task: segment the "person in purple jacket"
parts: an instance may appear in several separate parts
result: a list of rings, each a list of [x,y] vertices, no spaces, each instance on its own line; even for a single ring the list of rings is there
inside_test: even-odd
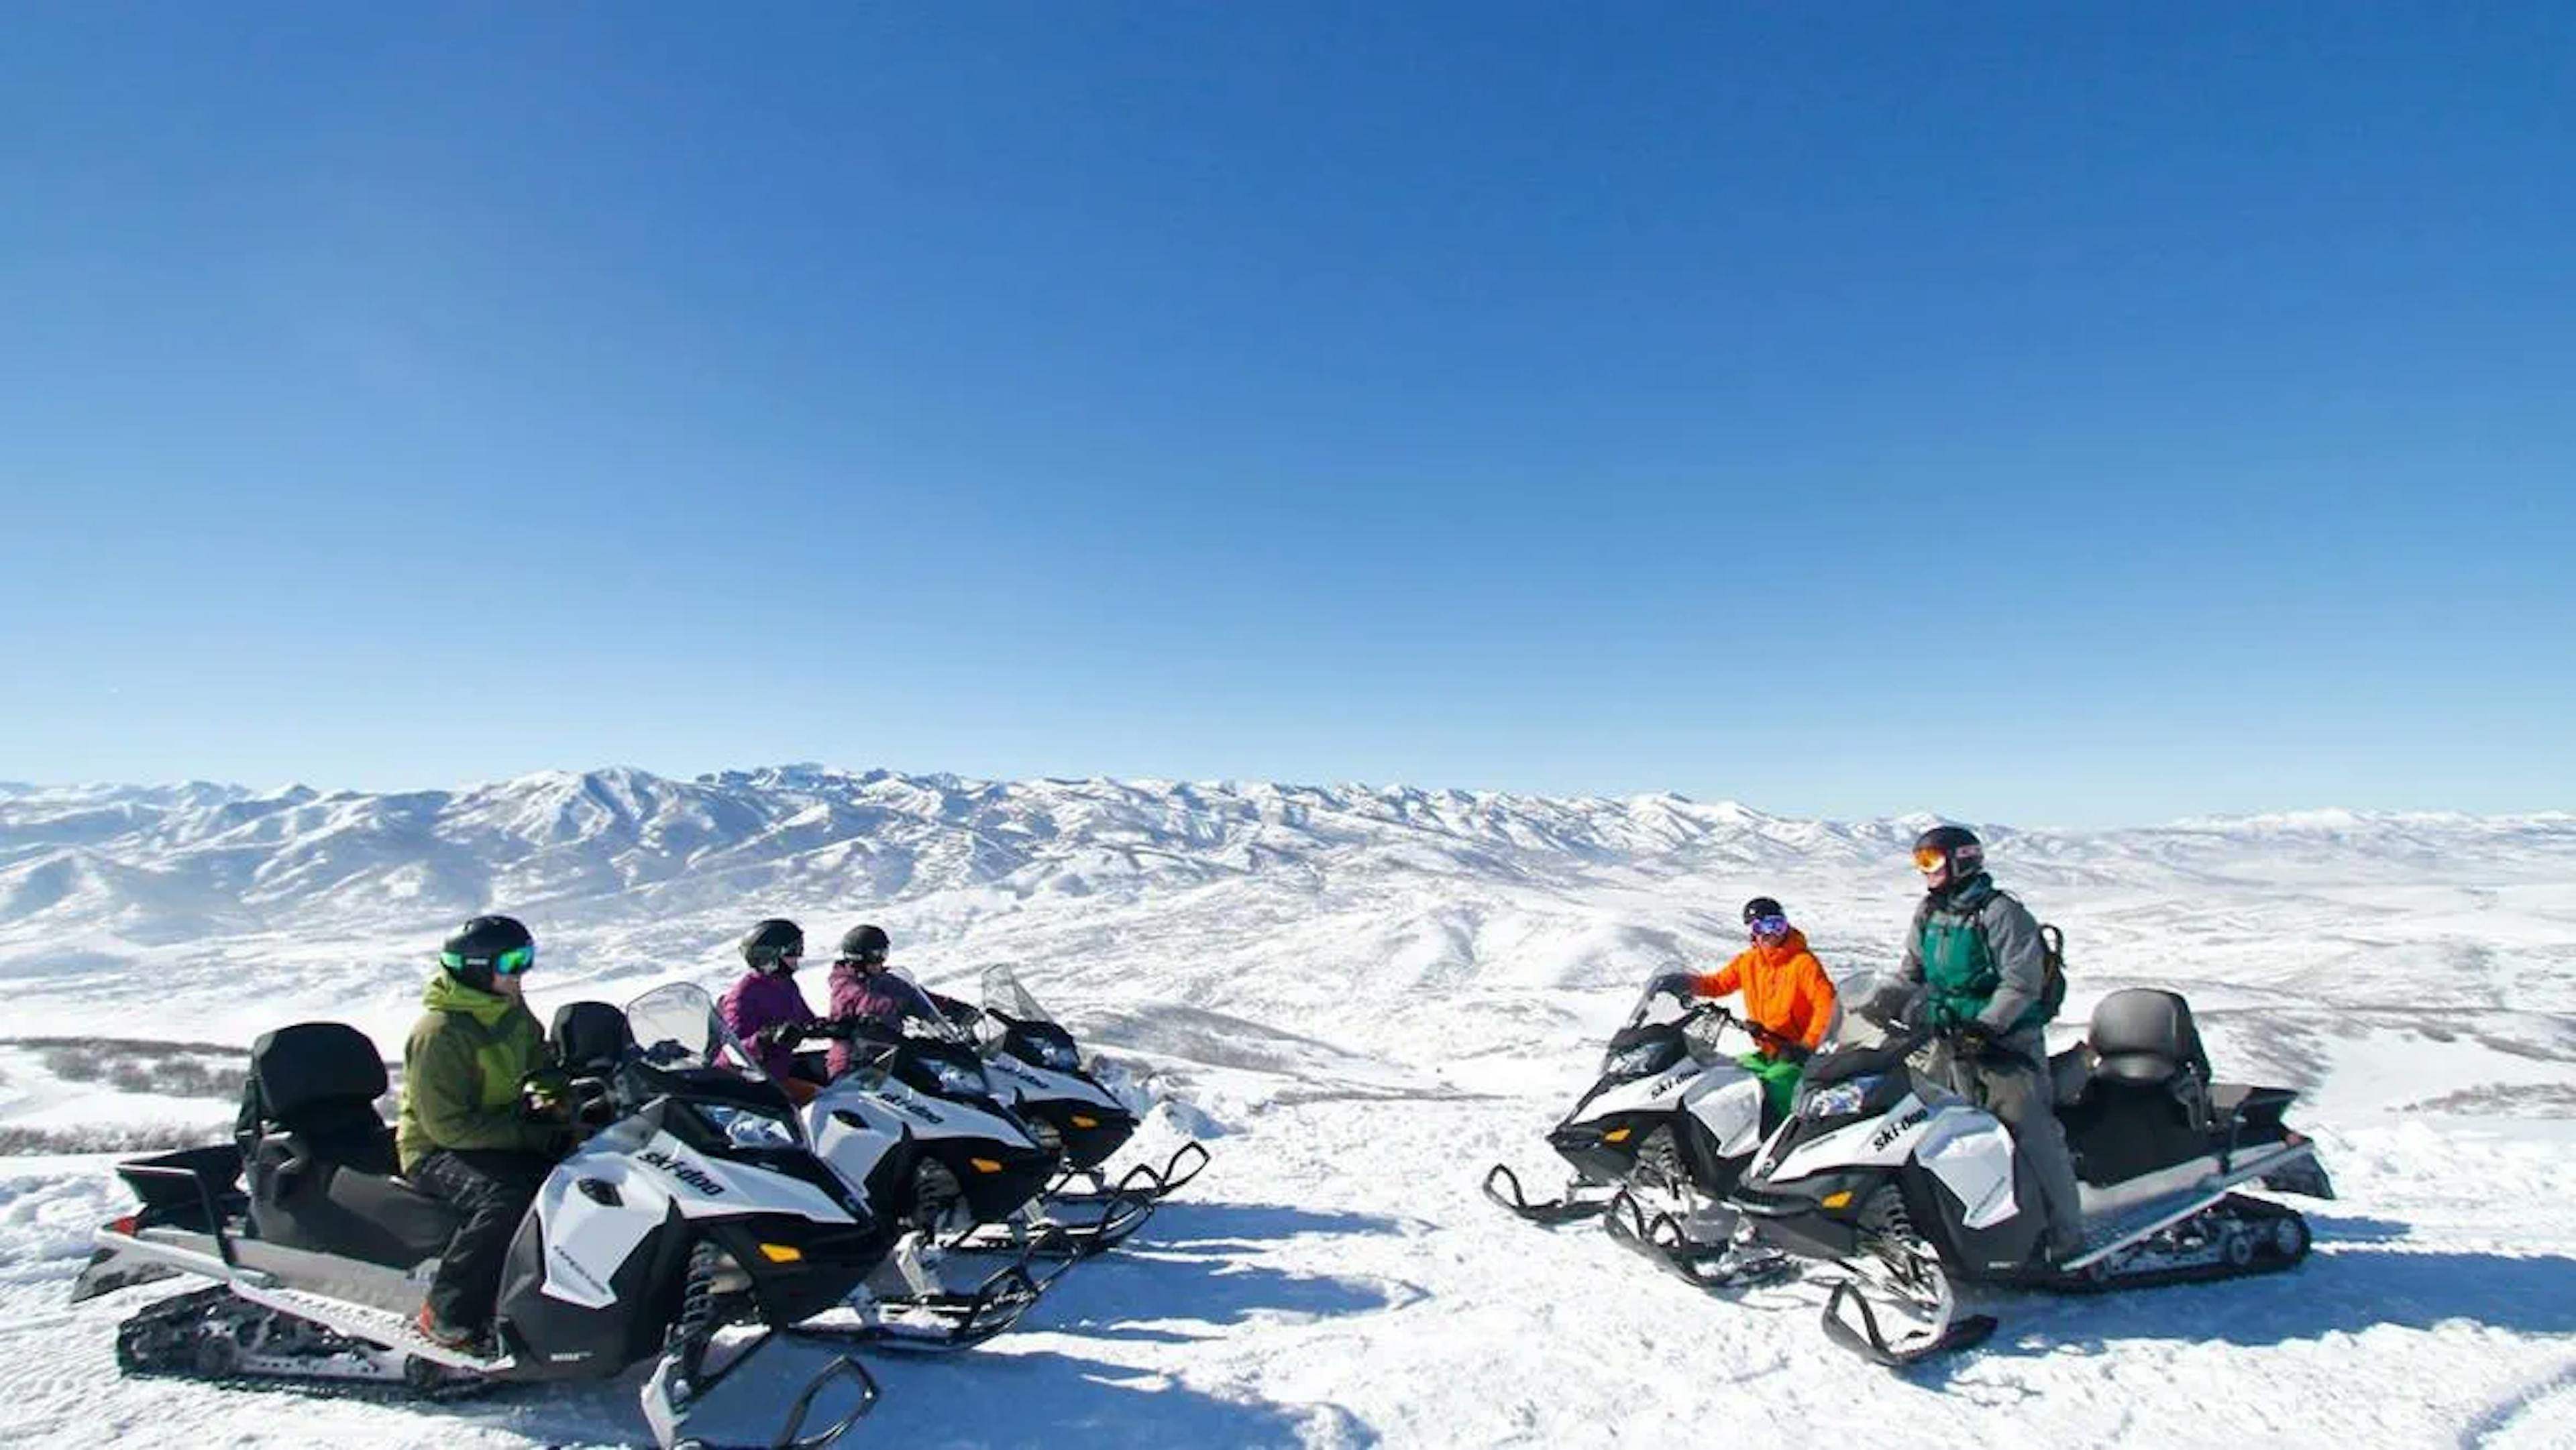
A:
[[[889,967],[890,940],[878,926],[862,924],[844,935],[829,976],[830,1012],[836,1023],[853,1025],[861,1033],[890,1038],[899,1034],[905,1016],[934,1017],[937,1009],[924,992]],[[829,1053],[829,1075],[836,1080],[850,1070],[857,1058],[849,1035],[835,1039]]]
[[[792,976],[804,951],[802,931],[793,921],[773,917],[756,923],[741,939],[739,948],[749,970],[721,998],[720,1013],[727,1026],[752,1052],[764,1072],[800,1103],[811,1098],[815,1085],[794,1076],[796,1039],[815,1020]]]

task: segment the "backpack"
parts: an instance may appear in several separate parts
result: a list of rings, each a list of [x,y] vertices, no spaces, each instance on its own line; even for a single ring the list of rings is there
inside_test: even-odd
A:
[[[2063,1006],[2067,993],[2062,931],[2053,924],[2041,923],[2038,929],[2043,946],[2044,960],[2043,983],[2040,1002],[2044,1022],[2054,1020]]]
[[[2067,993],[2062,930],[2055,925],[2042,922],[2037,927],[2043,950],[2043,981],[2037,1008],[2040,1014],[2038,1023],[2042,1025],[2056,1018],[2063,1006]],[[1994,894],[2020,904],[2017,898],[1998,890]],[[1988,942],[1987,953],[1992,960],[1992,948]]]

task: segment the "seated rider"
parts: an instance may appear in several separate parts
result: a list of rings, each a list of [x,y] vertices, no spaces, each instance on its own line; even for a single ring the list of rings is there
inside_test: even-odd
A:
[[[835,1026],[844,1029],[829,1049],[829,1074],[837,1080],[859,1060],[849,1034],[884,1039],[899,1036],[905,1017],[937,1020],[944,1014],[941,1005],[929,994],[889,967],[890,940],[884,930],[867,923],[850,929],[843,937],[829,976],[830,1010]]]
[[[802,957],[803,935],[796,922],[772,917],[754,924],[738,943],[748,971],[720,999],[719,1013],[735,1037],[751,1049],[763,1072],[800,1105],[811,1100],[818,1085],[796,1073],[796,1045],[803,1032],[817,1021],[792,977]]]
[[[525,926],[508,916],[477,916],[447,939],[422,1001],[426,1010],[406,1040],[397,1145],[402,1174],[413,1186],[455,1207],[463,1216],[441,1257],[415,1324],[424,1335],[447,1348],[479,1349],[487,1342],[505,1256],[524,1215],[566,1141],[562,1123],[533,1120],[522,1106],[521,1080],[543,1064],[544,1033],[522,998],[524,973],[533,965],[533,940]]]
[[[1712,998],[1742,992],[1744,1018],[1756,1028],[1757,1050],[1737,1060],[1764,1082],[1766,1121],[1784,1118],[1790,1109],[1804,1059],[1830,1029],[1837,1011],[1835,988],[1799,931],[1792,926],[1777,900],[1762,895],[1747,902],[1741,915],[1751,938],[1750,946],[1713,974],[1674,973],[1658,978],[1649,990],[1686,1001],[1693,997]]]

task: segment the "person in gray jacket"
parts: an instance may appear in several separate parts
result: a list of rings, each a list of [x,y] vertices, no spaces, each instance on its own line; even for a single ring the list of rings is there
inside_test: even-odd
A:
[[[1934,1069],[1953,1089],[1981,1104],[2008,1127],[2036,1179],[2048,1225],[2047,1246],[2053,1262],[2079,1254],[2083,1244],[2082,1212],[2073,1160],[2054,1108],[2044,1026],[2057,1005],[2048,999],[2047,954],[2038,923],[2018,900],[1996,888],[1986,870],[1980,841],[1964,827],[1944,825],[1922,833],[1913,852],[1928,889],[1912,920],[1897,981],[1882,992],[1920,1000],[1921,1021],[1950,1033]],[[1894,1005],[1880,996],[1871,1005],[1881,1012]]]

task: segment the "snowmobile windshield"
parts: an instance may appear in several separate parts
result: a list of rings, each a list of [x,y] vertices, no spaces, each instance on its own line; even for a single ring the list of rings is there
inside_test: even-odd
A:
[[[745,1048],[726,1026],[713,1000],[699,986],[676,982],[646,993],[629,1003],[625,1011],[636,1046],[648,1063],[666,1072],[714,1067],[766,1082],[758,1057]]]
[[[1002,965],[986,969],[981,980],[981,1001],[987,1011],[1001,1013],[1021,1022],[1053,1022],[1057,1020],[1029,992],[1012,966]]]

